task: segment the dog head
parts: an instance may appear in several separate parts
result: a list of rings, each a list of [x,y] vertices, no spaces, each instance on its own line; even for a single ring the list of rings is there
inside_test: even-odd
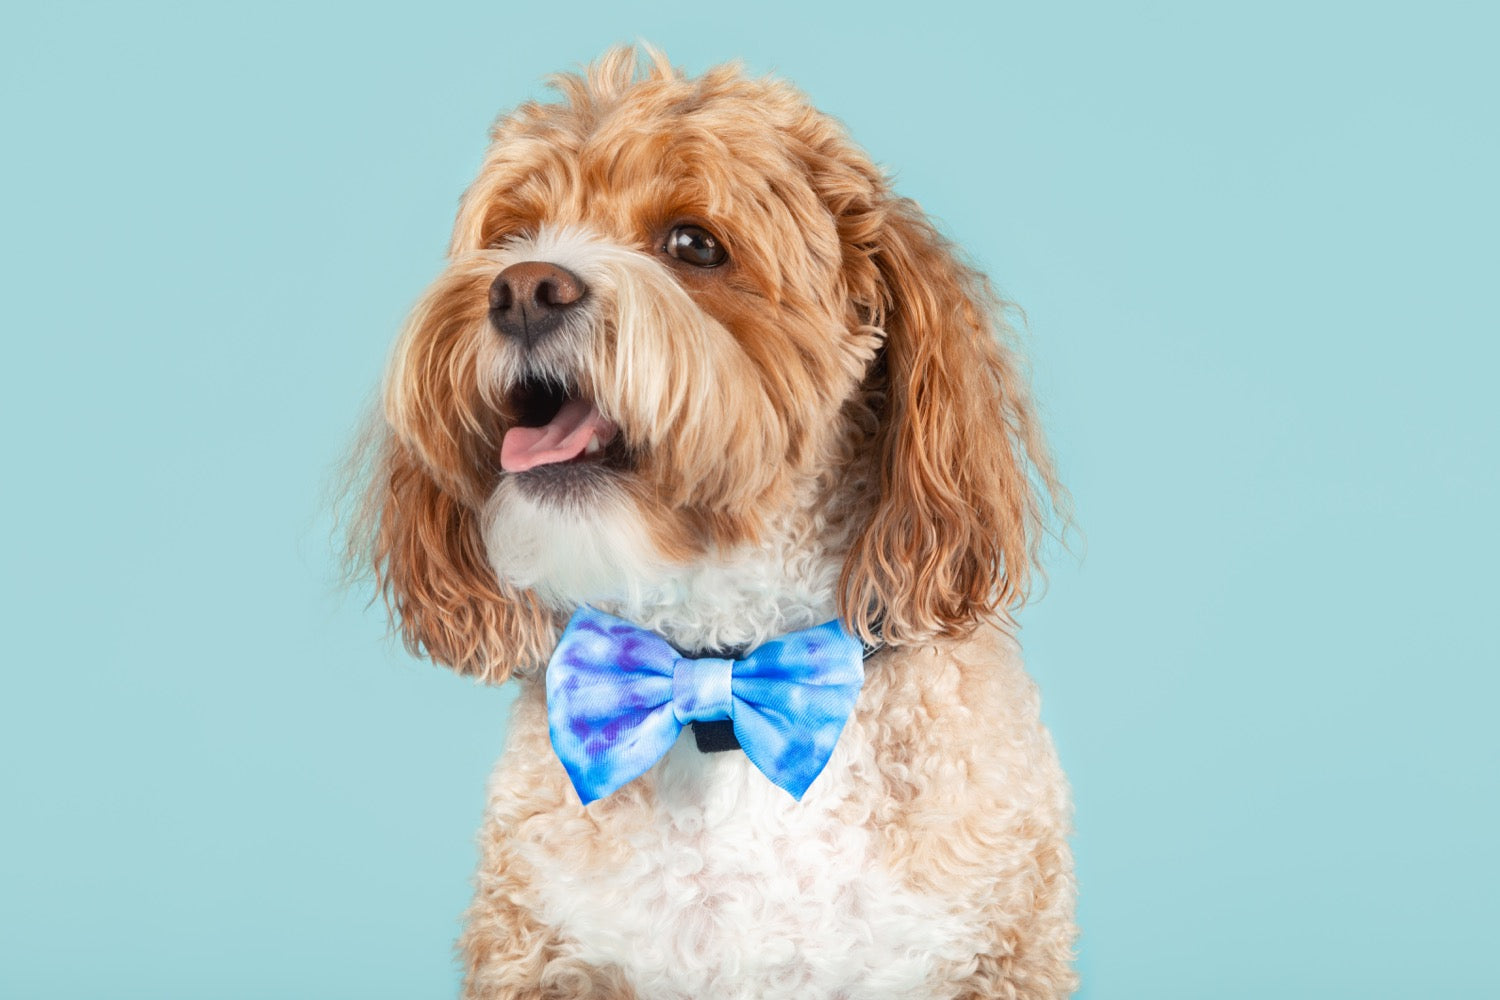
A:
[[[409,646],[453,667],[494,681],[545,662],[560,620],[579,602],[608,596],[664,568],[758,544],[772,524],[798,517],[828,544],[838,563],[836,598],[842,620],[866,636],[877,620],[886,642],[911,643],[961,635],[1021,600],[1047,502],[1057,489],[1020,373],[987,285],[831,120],[787,84],[723,67],[686,79],[653,51],[642,68],[633,49],[617,49],[581,75],[556,78],[560,103],[528,103],[498,121],[479,176],[462,200],[445,269],[416,307],[392,359],[375,464],[355,547],[375,572]]]

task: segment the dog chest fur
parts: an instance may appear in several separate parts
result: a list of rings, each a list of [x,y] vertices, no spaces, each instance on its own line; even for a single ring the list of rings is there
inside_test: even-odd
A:
[[[850,817],[870,810],[855,763],[870,758],[867,733],[856,719],[846,730],[833,760],[801,804],[770,783],[740,753],[700,754],[687,733],[646,780],[652,785],[657,808],[635,814],[622,830],[602,816],[597,836],[613,841],[612,850],[528,839],[520,854],[533,874],[540,917],[560,930],[564,949],[586,966],[620,969],[640,997],[825,997],[872,998],[930,997],[934,976],[979,949],[975,915],[959,911],[952,901],[915,891],[884,866],[878,834]]]
[[[866,689],[827,769],[800,804],[767,782],[740,753],[700,754],[688,733],[648,775],[587,808],[579,805],[559,764],[546,754],[545,700],[539,684],[527,682],[517,703],[509,747],[494,775],[471,934],[488,935],[496,908],[520,908],[536,926],[537,942],[494,974],[535,982],[538,973],[618,976],[619,994],[597,988],[579,995],[642,997],[934,998],[963,996],[976,973],[974,955],[995,949],[994,935],[1018,941],[1050,926],[1050,947],[1066,951],[1071,933],[1057,918],[1071,902],[1071,881],[1048,867],[1048,857],[1065,858],[1066,803],[1050,742],[1038,722],[1036,692],[1005,641],[989,641],[941,655],[891,651],[872,658]],[[1016,967],[1046,956],[1018,954]]]

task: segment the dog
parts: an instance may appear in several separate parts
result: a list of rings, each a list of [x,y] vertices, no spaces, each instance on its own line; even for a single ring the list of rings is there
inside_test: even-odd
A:
[[[1069,792],[1019,656],[1011,616],[1035,575],[1039,540],[1066,500],[1051,463],[1014,341],[989,285],[834,121],[787,83],[726,65],[689,78],[653,49],[625,48],[553,81],[558,100],[526,103],[498,120],[477,178],[462,198],[445,269],[415,307],[391,361],[352,550],[372,574],[409,649],[486,683],[519,682],[505,751],[489,786],[474,899],[460,940],[466,998],[1050,998],[1072,994],[1074,926]],[[740,685],[740,658],[790,637],[832,636],[849,701],[816,743],[788,723],[781,758],[802,777],[777,777],[740,737],[743,708],[721,708],[717,721],[674,705],[655,749],[603,789],[581,783],[593,761],[561,759],[570,721],[558,719],[560,644],[582,615],[634,630],[688,665],[658,684]],[[591,667],[608,682],[619,651]]]

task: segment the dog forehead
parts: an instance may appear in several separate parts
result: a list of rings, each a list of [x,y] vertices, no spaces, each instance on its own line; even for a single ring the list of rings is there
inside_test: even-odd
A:
[[[518,233],[534,233],[546,226],[584,226],[613,241],[643,249],[658,248],[672,225],[687,222],[706,225],[727,244],[746,277],[772,295],[789,283],[821,298],[846,260],[835,211],[820,191],[840,192],[871,169],[836,121],[816,111],[801,93],[782,81],[721,75],[716,78],[639,80],[614,93],[600,93],[580,84],[558,103],[528,102],[497,121],[483,169],[463,201],[450,249],[455,253],[495,246]]]
[[[555,187],[568,189],[568,197],[557,200],[598,221],[613,215],[634,227],[673,215],[692,215],[726,221],[755,219],[766,224],[812,215],[822,208],[803,167],[789,147],[786,137],[761,123],[742,123],[739,127],[716,129],[702,122],[680,119],[653,119],[643,122],[626,114],[603,123],[573,149],[560,149],[552,167],[566,177]]]

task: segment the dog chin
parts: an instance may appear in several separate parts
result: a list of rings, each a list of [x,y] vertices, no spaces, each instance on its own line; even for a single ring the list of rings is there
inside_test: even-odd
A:
[[[516,586],[533,590],[546,604],[564,613],[588,602],[635,602],[668,572],[651,541],[632,500],[619,485],[614,474],[604,468],[582,463],[547,466],[504,477],[482,511],[483,535],[488,558],[498,577]]]

